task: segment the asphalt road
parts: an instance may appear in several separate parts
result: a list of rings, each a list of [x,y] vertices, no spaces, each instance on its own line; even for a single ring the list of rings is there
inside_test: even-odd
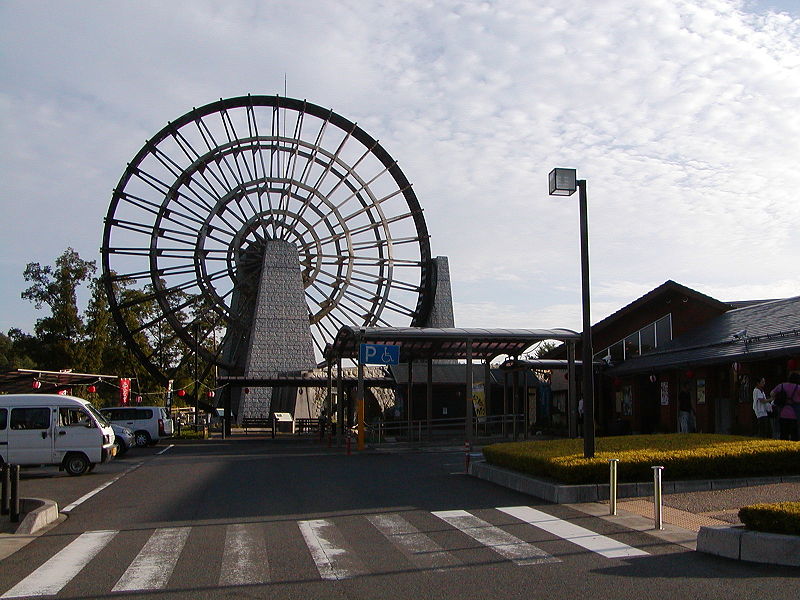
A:
[[[99,467],[90,475],[74,479],[54,472],[27,472],[22,481],[23,495],[54,498],[63,509],[83,497],[82,503],[70,507],[68,519],[0,563],[0,597],[48,595],[66,598],[288,598],[353,599],[441,598],[445,599],[560,598],[796,598],[800,585],[798,569],[755,565],[699,554],[560,505],[554,505],[463,475],[463,454],[455,452],[344,455],[340,450],[283,440],[247,440],[237,439],[132,450],[122,459]],[[102,491],[86,495],[111,481]]]

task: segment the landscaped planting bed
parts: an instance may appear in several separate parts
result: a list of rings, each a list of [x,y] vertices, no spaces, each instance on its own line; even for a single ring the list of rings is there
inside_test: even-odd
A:
[[[748,529],[767,532],[783,534],[800,535],[800,502],[783,502],[771,504],[757,504],[744,507],[739,510],[739,518]]]
[[[609,475],[609,459],[618,459],[618,482],[649,481],[652,477],[652,466],[664,465],[663,480],[677,480],[787,475],[800,475],[800,443],[788,441],[757,439],[747,437],[713,434],[669,434],[664,435],[644,435],[597,438],[595,457],[591,459],[583,458],[583,439],[516,442],[495,444],[484,447],[483,454],[489,464],[510,469],[518,472],[567,484],[607,483]]]

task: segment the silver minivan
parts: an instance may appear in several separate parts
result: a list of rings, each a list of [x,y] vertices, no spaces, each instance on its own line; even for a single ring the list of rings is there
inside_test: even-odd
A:
[[[156,444],[162,437],[169,437],[173,435],[173,423],[165,408],[154,406],[143,406],[127,407],[101,408],[101,413],[111,422],[127,427],[133,431],[137,447],[141,447]]]
[[[108,461],[116,454],[113,430],[105,418],[87,401],[79,398],[54,394],[13,394],[0,396],[0,462],[24,466],[55,465],[71,475],[80,475],[93,469],[96,464]]]

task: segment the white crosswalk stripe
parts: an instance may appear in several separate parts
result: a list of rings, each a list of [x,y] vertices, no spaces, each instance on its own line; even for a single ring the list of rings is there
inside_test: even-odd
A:
[[[2,595],[0,599],[56,595],[85,569],[111,541],[118,547],[133,535],[129,532],[107,531],[90,531],[80,535]],[[426,522],[425,513],[383,513],[364,516],[363,526],[375,528],[415,569],[432,570],[462,566],[469,556],[456,555],[444,540],[453,539],[449,528],[436,527],[436,535],[417,528],[409,519],[419,524]],[[219,586],[256,585],[284,579],[284,573],[271,573],[269,554],[281,551],[269,546],[264,523],[240,523],[225,526],[224,545],[218,565],[208,564],[206,555],[191,559],[207,569],[219,568]],[[367,567],[376,552],[376,547],[354,549],[364,538],[350,541],[341,521],[333,518],[296,521],[311,559],[322,580],[340,580],[367,575],[371,570]],[[127,568],[121,563],[118,568],[124,572],[113,587],[112,592],[131,592],[163,589],[169,585],[185,585],[171,579],[192,531],[192,526],[155,529]],[[559,558],[510,533],[507,520],[501,528],[464,509],[428,513],[517,565],[524,566],[561,562]],[[494,509],[517,520],[513,527],[533,527],[609,559],[648,556],[646,552],[529,506],[513,506]],[[480,516],[497,522],[497,514],[487,509]],[[356,519],[348,524],[351,529],[359,526]]]
[[[142,590],[151,590],[160,589],[165,586],[171,575],[191,531],[190,527],[156,529],[129,567],[112,589],[112,592]]]
[[[338,528],[330,521],[322,519],[317,520],[299,521],[298,525],[322,579],[331,580],[345,579],[367,574],[367,570],[355,553],[347,544]]]
[[[539,548],[528,543],[505,531],[463,510],[454,510],[452,511],[438,511],[433,514],[494,551],[518,565],[527,565],[561,561]]]
[[[219,580],[219,586],[243,585],[269,582],[269,570],[268,561],[264,538],[256,524],[234,524],[227,527],[223,557]]]
[[[3,595],[2,598],[10,598],[51,595],[56,594],[71,580],[112,540],[118,531],[90,531],[82,534],[24,579]]]
[[[648,555],[645,551],[630,546],[603,535],[598,534],[582,527],[527,506],[497,508],[498,510],[515,517],[525,522],[578,545],[586,549],[599,554],[607,558],[624,558]]]
[[[444,550],[433,540],[428,536],[421,532],[399,514],[377,514],[366,518],[417,567],[423,569],[438,569],[455,566],[461,563],[452,554]]]

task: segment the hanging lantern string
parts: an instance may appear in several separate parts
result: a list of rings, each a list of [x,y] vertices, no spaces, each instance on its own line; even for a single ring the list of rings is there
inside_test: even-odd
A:
[[[198,382],[198,391],[204,390],[216,393],[216,392],[224,389],[228,384],[217,385],[213,387],[208,385],[203,382]],[[153,392],[141,392],[136,395],[138,396],[155,396],[160,397],[164,395],[165,391],[157,391]],[[117,390],[121,389],[121,386],[105,379],[101,379],[97,383],[101,383]],[[173,394],[182,391],[188,393],[193,386],[190,384],[180,388],[173,388]],[[42,386],[40,380],[34,378],[34,389],[37,389]],[[97,384],[83,384],[87,387],[96,387]],[[96,388],[94,391],[88,390],[91,393],[96,393]]]

